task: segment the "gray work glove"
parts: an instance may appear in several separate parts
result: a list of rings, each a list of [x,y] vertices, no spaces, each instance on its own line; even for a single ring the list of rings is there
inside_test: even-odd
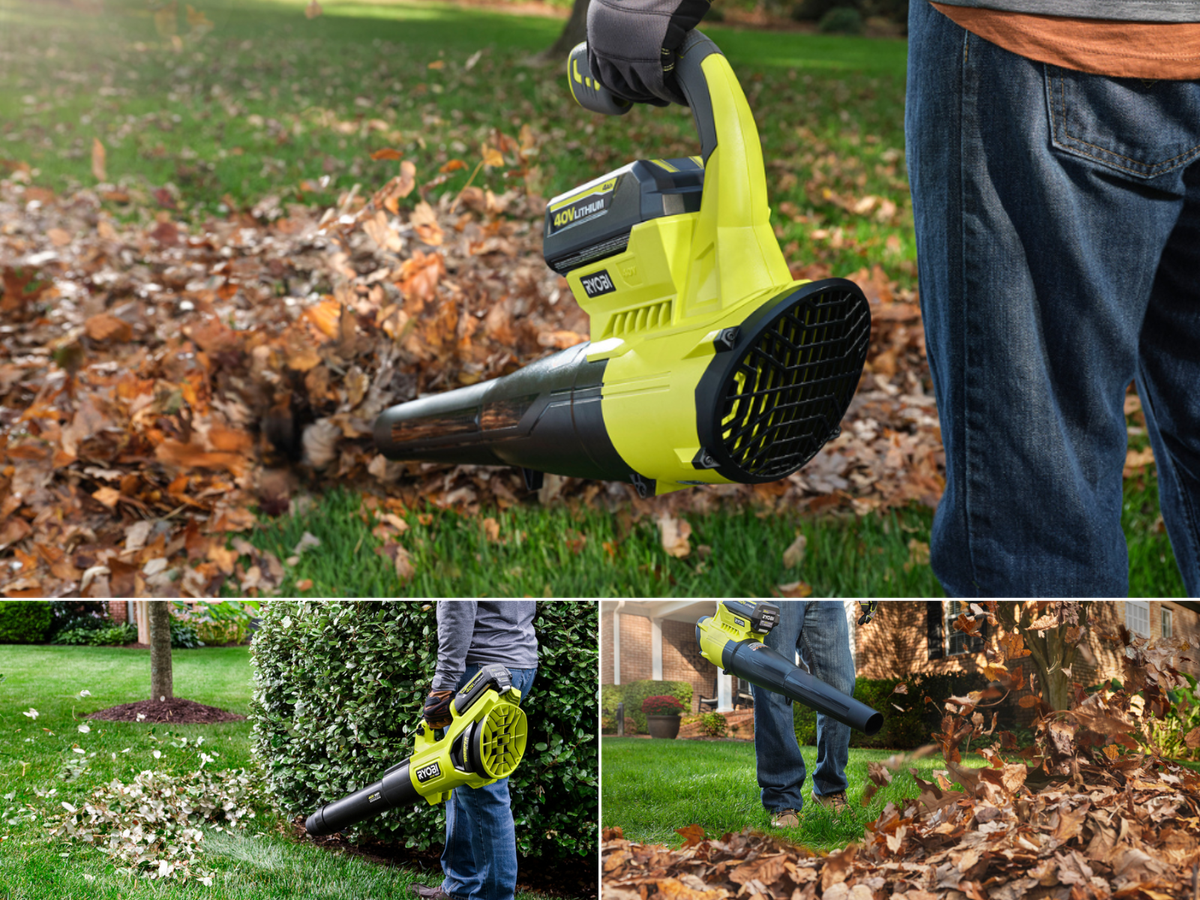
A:
[[[671,102],[688,105],[671,74],[675,64],[675,52],[682,44],[688,32],[696,27],[710,7],[709,0],[591,0],[588,12],[587,31],[588,59],[592,74],[613,93],[630,101],[665,106]]]

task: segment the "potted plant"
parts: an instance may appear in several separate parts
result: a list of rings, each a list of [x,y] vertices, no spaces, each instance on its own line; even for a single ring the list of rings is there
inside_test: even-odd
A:
[[[683,711],[682,705],[675,697],[661,695],[649,697],[642,702],[642,711],[646,716],[648,728],[651,737],[673,739],[677,737],[680,725],[680,717]]]

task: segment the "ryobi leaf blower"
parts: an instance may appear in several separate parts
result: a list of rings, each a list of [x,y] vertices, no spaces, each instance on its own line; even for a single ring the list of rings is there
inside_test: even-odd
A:
[[[696,637],[704,658],[729,673],[767,690],[778,693],[870,735],[877,733],[884,722],[880,713],[813,677],[761,641],[779,622],[779,607],[764,602],[718,601],[715,616],[704,616],[697,622]]]
[[[440,739],[424,721],[418,725],[413,756],[386,770],[381,780],[318,809],[306,821],[307,832],[318,837],[334,833],[398,806],[419,802],[423,798],[433,805],[447,800],[454,789],[463,786],[478,788],[510,775],[521,762],[527,739],[527,719],[520,705],[520,691],[512,686],[510,672],[502,665],[486,665],[461,689],[450,705],[452,721]]]
[[[868,302],[856,284],[842,279],[794,282],[770,225],[764,165],[755,120],[732,70],[713,42],[694,30],[678,53],[677,80],[694,114],[702,156],[636,161],[549,201],[543,232],[546,263],[566,278],[579,305],[590,315],[593,341],[569,348],[498,379],[398,405],[380,414],[373,428],[376,445],[387,458],[523,467],[529,487],[538,487],[542,473],[632,482],[643,496],[704,483],[761,483],[779,479],[797,470],[835,435],[856,388],[867,353],[870,325]],[[584,43],[569,58],[568,80],[576,100],[589,110],[618,116],[630,108],[591,77]]]

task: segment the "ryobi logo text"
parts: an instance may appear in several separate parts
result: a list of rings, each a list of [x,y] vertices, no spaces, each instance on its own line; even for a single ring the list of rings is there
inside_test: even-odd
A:
[[[589,298],[593,298],[616,290],[607,270],[602,270],[594,274],[581,277],[580,282]]]
[[[416,777],[419,783],[424,783],[441,775],[440,765],[435,762],[416,770]]]

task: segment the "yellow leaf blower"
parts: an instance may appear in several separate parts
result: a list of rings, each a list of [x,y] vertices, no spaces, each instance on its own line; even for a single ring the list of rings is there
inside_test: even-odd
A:
[[[423,798],[432,805],[448,800],[454,789],[463,786],[478,788],[510,775],[519,765],[527,743],[527,719],[520,705],[521,692],[512,685],[510,672],[502,665],[486,665],[458,693],[450,705],[452,721],[440,738],[423,720],[417,727],[413,756],[386,770],[381,780],[318,809],[305,821],[308,833],[317,836],[332,834],[398,806],[418,803]]]
[[[703,617],[697,622],[696,637],[703,657],[721,669],[766,690],[778,693],[869,735],[877,733],[883,725],[883,715],[813,677],[760,641],[779,623],[779,607],[761,602],[717,601],[716,615]]]
[[[544,259],[565,277],[577,302],[591,317],[592,341],[569,348],[498,379],[395,406],[380,414],[373,429],[376,445],[387,458],[522,467],[530,488],[540,485],[541,473],[632,482],[642,496],[666,493],[686,485],[770,482],[794,473],[835,436],[855,390],[866,358],[870,329],[869,303],[854,282],[835,278],[812,282],[793,281],[769,220],[765,172],[757,128],[743,92],[727,60],[708,37],[691,31],[677,58],[677,81],[691,106],[703,153],[696,157],[636,161],[549,201],[544,226]],[[621,114],[630,108],[591,77],[584,43],[570,54],[567,77],[577,102],[596,113]]]

